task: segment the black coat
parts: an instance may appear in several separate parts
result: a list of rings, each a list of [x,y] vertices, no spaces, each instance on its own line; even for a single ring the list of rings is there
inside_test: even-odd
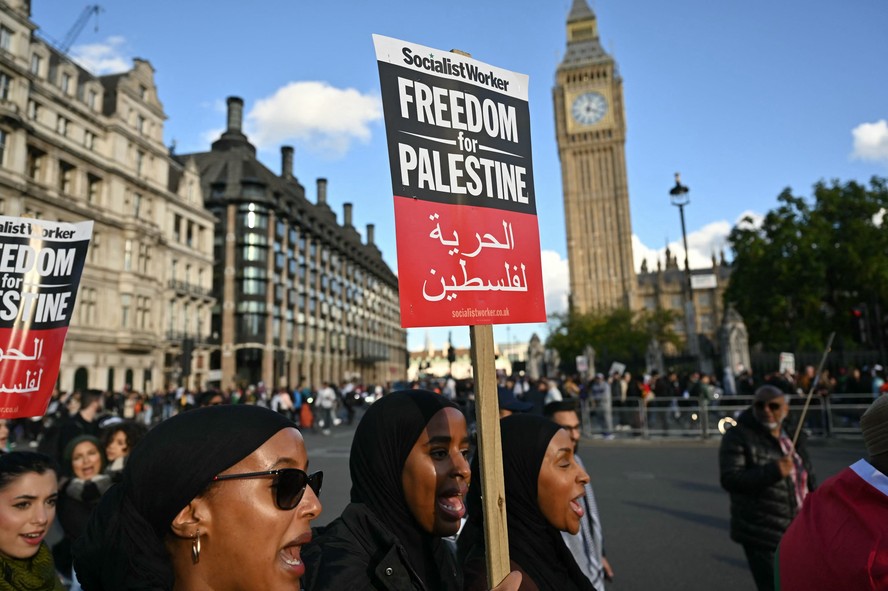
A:
[[[398,540],[364,504],[352,503],[347,506],[342,515],[325,528],[315,529],[315,538],[302,552],[306,570],[303,583],[307,591],[373,590],[396,591],[426,591],[426,587],[410,566],[408,555]],[[439,588],[456,589],[462,588],[461,574],[451,551],[440,539],[436,544],[434,557],[440,571],[434,578]]]
[[[730,493],[731,509],[731,539],[739,543],[775,550],[783,534],[799,510],[794,487],[791,477],[782,477],[777,461],[784,456],[778,441],[754,416],[751,409],[747,409],[740,415],[737,426],[727,431],[722,440],[719,451],[720,479],[722,487]],[[801,433],[796,448],[808,473],[808,489],[813,491],[815,484],[813,470],[807,450],[805,433]]]

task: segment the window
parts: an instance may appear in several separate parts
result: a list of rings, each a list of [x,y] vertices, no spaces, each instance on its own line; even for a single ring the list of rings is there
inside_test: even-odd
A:
[[[13,35],[13,31],[5,26],[0,26],[0,49],[9,52],[11,51]]]
[[[173,235],[174,239],[177,243],[181,242],[181,230],[182,218],[179,214],[175,214],[173,221]]]
[[[93,205],[100,205],[101,179],[95,175],[87,174],[87,203]]]
[[[36,54],[32,54],[30,64],[30,72],[35,75],[39,75],[42,63],[42,57]]]
[[[87,94],[87,98],[86,103],[90,109],[95,110],[97,102],[98,94],[94,89],[90,89]]]
[[[140,134],[143,135],[145,134],[146,122],[145,118],[141,115],[137,115],[136,122],[136,127]]]
[[[132,259],[133,245],[132,240],[128,239],[125,241],[124,264],[124,271],[132,271]]]
[[[88,150],[93,150],[95,146],[96,135],[88,130],[84,132],[84,145]]]
[[[136,160],[135,164],[136,166],[136,174],[141,176],[143,169],[145,153],[141,151],[136,151]]]
[[[65,118],[60,115],[57,120],[57,132],[63,136],[67,136],[68,128],[69,121]]]
[[[6,101],[10,99],[10,92],[12,81],[11,77],[5,72],[0,72],[0,100]]]
[[[63,93],[68,94],[70,93],[71,83],[71,75],[67,73],[63,73],[61,79],[60,87]]]
[[[59,168],[58,187],[60,192],[64,194],[71,194],[73,190],[73,182],[75,171],[75,167],[71,164],[61,160],[59,162]]]
[[[126,329],[129,325],[130,319],[131,294],[121,294],[121,327]]]
[[[41,180],[41,177],[43,165],[43,158],[45,157],[45,153],[36,148],[30,147],[28,149],[26,167],[28,176],[33,180]]]
[[[3,166],[5,163],[5,154],[7,143],[8,135],[6,131],[0,129],[0,166]]]
[[[34,121],[38,120],[39,114],[40,105],[35,101],[29,100],[28,104],[28,108],[27,115],[29,119]]]
[[[139,88],[140,99],[144,100],[147,98],[147,94],[148,90],[147,89],[144,85],[140,85]]]
[[[139,218],[140,216],[142,205],[142,195],[139,193],[133,193],[133,213],[134,217]]]

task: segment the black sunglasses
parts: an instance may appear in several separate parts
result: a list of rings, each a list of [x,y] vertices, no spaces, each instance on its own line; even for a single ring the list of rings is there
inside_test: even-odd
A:
[[[275,501],[278,508],[282,510],[292,510],[302,501],[306,486],[310,486],[316,496],[320,495],[323,479],[323,472],[319,471],[309,474],[300,469],[289,468],[284,469],[236,474],[218,475],[212,481],[219,481],[250,478],[273,476],[275,479],[273,485],[275,489]]]
[[[765,406],[773,412],[777,412],[782,408],[782,404],[778,402],[770,402],[766,403],[763,401],[755,401],[754,404],[755,408],[759,410],[764,410]]]

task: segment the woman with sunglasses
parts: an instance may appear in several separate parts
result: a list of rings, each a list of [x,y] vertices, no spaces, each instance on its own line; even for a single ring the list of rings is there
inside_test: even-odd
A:
[[[722,439],[719,452],[720,478],[722,487],[729,492],[731,509],[730,538],[743,546],[751,572],[759,590],[774,590],[774,559],[776,549],[784,533],[800,509],[808,492],[814,490],[815,481],[803,431],[794,447],[791,438],[795,430],[786,426],[789,409],[787,395],[774,386],[766,385],[756,390],[752,406],[741,413],[736,426],[728,430]]]
[[[133,451],[123,471],[122,480],[105,494],[84,535],[74,547],[74,566],[84,591],[125,591],[130,589],[219,591],[225,589],[255,589],[278,591],[298,589],[305,570],[301,554],[303,546],[311,540],[310,521],[320,514],[321,473],[307,474],[308,459],[301,434],[286,417],[262,407],[245,405],[201,408],[177,415],[152,429]]]
[[[441,395],[421,390],[393,392],[373,403],[366,412],[355,432],[350,454],[351,502],[340,517],[321,530],[305,552],[308,571],[305,588],[310,591],[339,591],[350,589],[405,590],[462,590],[462,577],[452,552],[442,538],[456,534],[465,513],[464,500],[471,475],[466,457],[470,445],[465,419],[458,407]]]
[[[522,572],[520,591],[594,591],[595,587],[577,563],[560,532],[578,533],[584,514],[580,500],[584,495],[590,477],[574,458],[574,444],[568,432],[550,419],[533,414],[516,414],[500,420],[502,440],[504,484],[510,560],[512,568]],[[472,485],[467,500],[469,516],[458,542],[458,553],[465,566],[465,590],[486,590],[487,584],[484,557],[484,525],[480,487]]]

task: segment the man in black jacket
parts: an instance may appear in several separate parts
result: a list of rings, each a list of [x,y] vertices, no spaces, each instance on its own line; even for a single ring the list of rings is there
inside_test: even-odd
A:
[[[723,437],[719,451],[720,479],[722,487],[730,493],[731,513],[731,538],[742,545],[758,589],[762,591],[774,589],[774,554],[782,535],[800,509],[805,497],[816,486],[803,432],[793,450],[790,430],[783,425],[790,410],[785,393],[771,385],[761,387],[756,391],[753,405],[740,415],[737,426],[729,430]]]

